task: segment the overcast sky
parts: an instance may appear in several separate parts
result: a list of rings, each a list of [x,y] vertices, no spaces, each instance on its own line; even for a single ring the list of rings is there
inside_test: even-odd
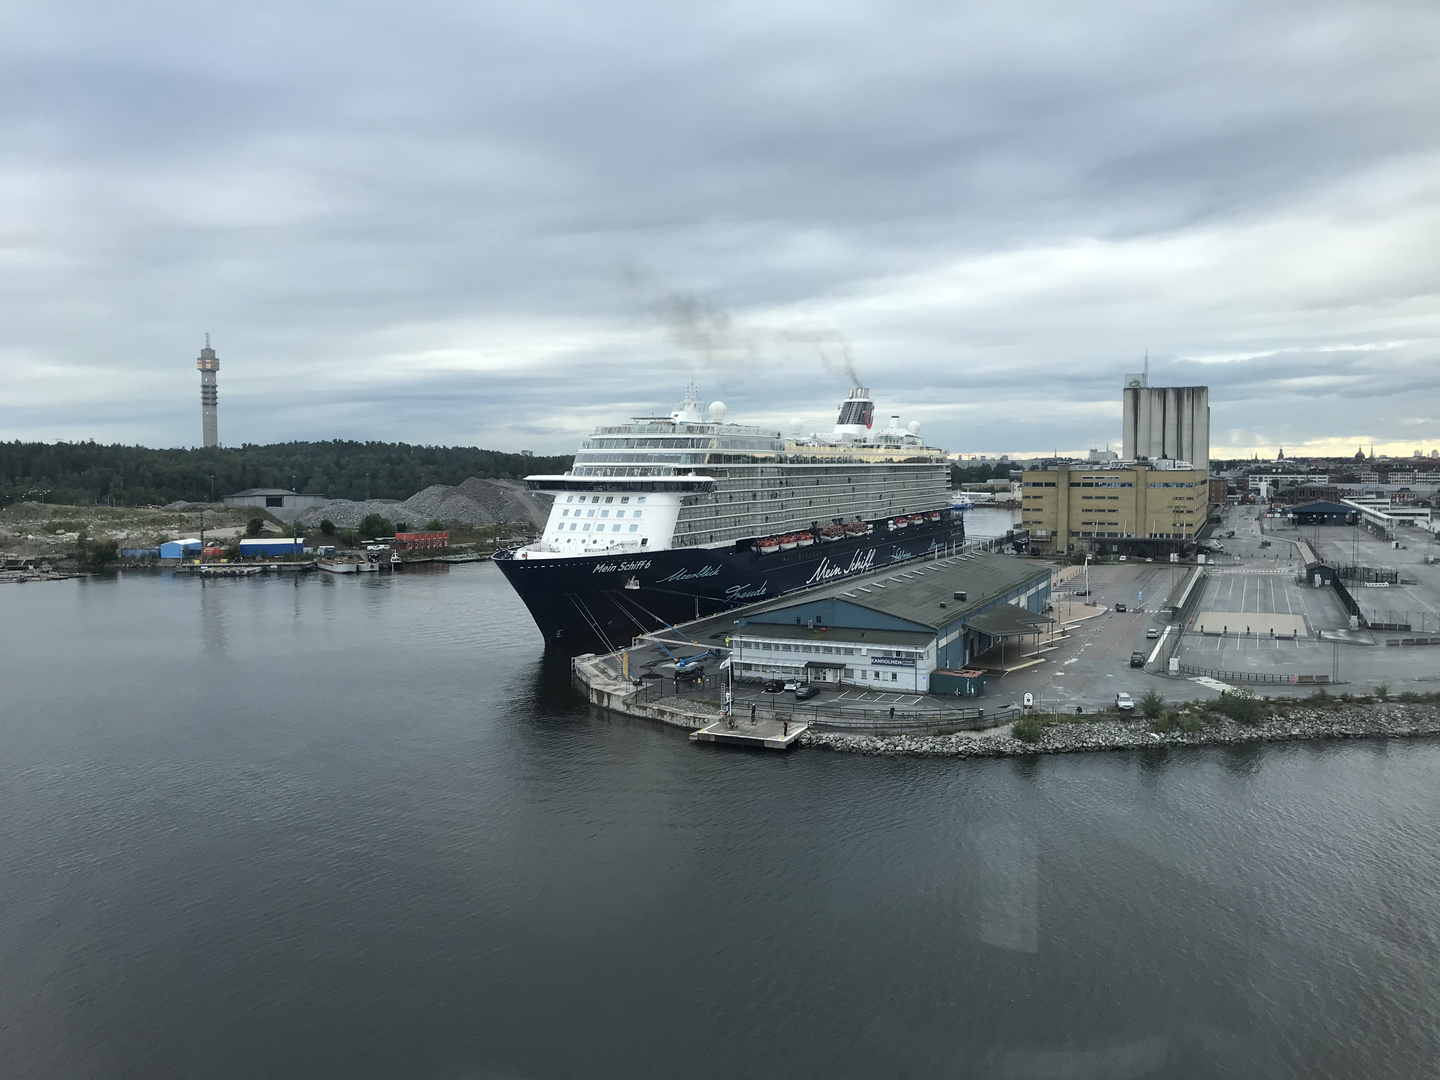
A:
[[[343,437],[570,452],[591,425],[670,405],[693,377],[737,419],[827,427],[847,389],[846,350],[885,415],[897,411],[951,451],[995,453],[1119,445],[1121,379],[1149,349],[1152,384],[1209,384],[1215,452],[1437,448],[1440,434],[1440,4],[1417,2],[986,3],[786,3],[74,4],[0,3],[0,437],[194,445],[200,437],[197,355],[208,330],[221,359],[219,428],[223,444]]]

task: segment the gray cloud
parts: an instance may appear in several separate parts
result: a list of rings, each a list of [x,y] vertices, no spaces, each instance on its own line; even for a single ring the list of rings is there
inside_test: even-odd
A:
[[[906,3],[825,5],[428,5],[417,10],[336,6],[10,5],[0,52],[0,372],[0,437],[118,438],[168,446],[198,439],[196,352],[207,329],[221,354],[221,433],[227,441],[346,436],[568,450],[590,422],[671,403],[693,372],[739,416],[828,423],[848,356],[880,398],[955,451],[1082,447],[1118,437],[1118,379],[1149,346],[1157,379],[1211,384],[1216,444],[1289,446],[1334,436],[1440,445],[1440,286],[1433,256],[1440,220],[1434,4],[1207,3],[1154,6]]]

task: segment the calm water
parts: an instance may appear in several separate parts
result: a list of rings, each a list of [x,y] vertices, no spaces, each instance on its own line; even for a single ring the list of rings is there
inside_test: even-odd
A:
[[[869,759],[810,751],[762,756],[693,747],[676,731],[592,715],[569,695],[565,661],[546,663],[524,612],[491,566],[379,580],[201,582],[156,576],[0,588],[0,1077],[1096,1077],[1433,1077],[1440,1057],[1440,745],[1426,741],[963,763]]]

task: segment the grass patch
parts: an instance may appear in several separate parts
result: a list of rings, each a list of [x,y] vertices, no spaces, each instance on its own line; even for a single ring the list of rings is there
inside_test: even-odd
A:
[[[1213,706],[1220,714],[1238,723],[1249,725],[1258,724],[1263,718],[1266,704],[1251,695],[1232,691],[1225,691]]]

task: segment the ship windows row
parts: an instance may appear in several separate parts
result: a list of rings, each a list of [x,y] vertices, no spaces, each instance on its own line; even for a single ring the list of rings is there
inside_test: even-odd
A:
[[[577,501],[584,504],[587,500],[587,495],[568,495],[565,502],[570,503]],[[597,504],[601,502],[601,496],[589,496],[589,502]],[[606,505],[615,502],[615,496],[605,496],[603,500]],[[622,505],[630,503],[630,496],[620,496],[619,500]],[[647,496],[640,496],[635,499],[637,504],[645,504]]]
[[[604,532],[606,527],[604,523],[595,523],[593,527],[596,532]],[[619,532],[623,529],[621,524],[614,524],[610,526],[610,532]],[[575,531],[579,525],[578,521],[569,523],[569,531]],[[638,525],[632,523],[628,528],[629,533],[638,531]],[[592,530],[592,524],[590,523],[585,523],[582,530],[588,532]],[[558,527],[557,531],[564,531],[565,526],[563,523]]]
[[[637,509],[630,512],[630,516],[637,519],[643,517],[643,511]],[[615,518],[625,518],[627,511],[619,508],[615,513]],[[607,509],[602,509],[599,513],[600,518],[608,518],[612,512]],[[593,518],[597,513],[595,509],[590,509],[585,512],[585,516]],[[570,517],[572,512],[568,509],[562,509],[562,517]],[[581,517],[581,510],[577,508],[574,512],[575,517]]]

